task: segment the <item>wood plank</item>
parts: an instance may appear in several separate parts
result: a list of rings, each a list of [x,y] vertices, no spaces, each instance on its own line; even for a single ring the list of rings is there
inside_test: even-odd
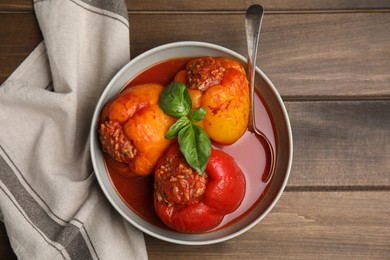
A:
[[[288,184],[289,188],[306,187],[316,188],[320,187],[325,188],[333,187],[361,189],[369,189],[373,188],[390,189],[390,100],[374,101],[350,101],[327,101],[285,102],[291,120],[294,142],[294,157],[290,179]]]
[[[312,98],[347,97],[357,97],[361,96],[377,98],[383,96],[390,97],[390,75],[387,70],[390,66],[390,34],[385,32],[390,31],[390,13],[357,13],[353,14],[340,14],[274,15],[264,20],[264,29],[260,45],[260,60],[258,64],[270,76],[285,98],[291,98],[308,96]]]
[[[207,246],[187,246],[172,244],[158,240],[149,236],[145,236],[149,259],[234,259],[260,259],[265,257],[275,259],[387,259],[390,254],[390,209],[389,205],[390,197],[390,191],[381,192],[285,192],[269,215],[260,223],[243,235],[223,243]]]
[[[388,204],[390,200],[390,192],[386,191],[370,192],[285,192],[269,215],[261,222],[243,235],[223,243],[207,246],[185,246],[168,243],[145,235],[149,259],[225,259],[259,259],[259,257],[266,257],[279,259],[288,257],[303,259],[327,259],[331,258],[364,259],[385,259],[390,253],[390,224],[389,220],[390,208]],[[0,242],[0,253],[1,259],[16,259],[7,241],[4,225],[0,223]]]
[[[38,22],[34,14],[30,13],[4,13],[0,15],[1,22],[0,37],[0,42],[1,50],[11,52],[15,50],[11,48],[17,48],[16,51],[27,49],[29,49],[34,45],[40,42],[42,38],[38,24]]]
[[[275,84],[283,97],[288,99],[305,98],[335,98],[358,97],[375,98],[390,97],[389,81],[390,51],[388,47],[390,26],[390,13],[352,13],[350,14],[286,14],[282,15],[272,14],[265,15],[263,30],[261,37],[258,64]],[[131,50],[132,58],[153,47],[170,42],[188,40],[205,41],[225,46],[245,56],[246,50],[245,37],[243,33],[243,15],[239,14],[226,15],[218,14],[130,14]],[[4,81],[17,66],[23,60],[42,38],[35,17],[31,14],[0,14],[0,24],[11,24],[0,29],[0,82]],[[162,30],[174,32],[170,34],[160,34]]]
[[[33,1],[31,0],[2,0],[0,3],[0,11],[4,12],[5,11],[9,11],[7,12],[14,11],[29,11],[29,12],[33,11]]]
[[[390,7],[390,3],[384,0],[374,1],[369,1],[360,0],[351,2],[334,0],[329,1],[313,0],[296,0],[292,1],[280,0],[265,0],[261,1],[251,0],[242,1],[238,0],[230,0],[186,1],[164,0],[155,1],[151,0],[138,1],[126,0],[127,7],[129,11],[136,11],[140,10],[144,11],[151,10],[162,10],[166,11],[173,10],[197,10],[201,11],[216,10],[221,11],[244,10],[249,6],[253,4],[261,4],[266,11],[286,11],[309,10],[318,10],[351,9],[375,9],[388,8]]]
[[[258,3],[262,4],[265,10],[274,11],[286,11],[309,10],[316,10],[355,9],[375,9],[390,8],[390,1],[382,0],[369,1],[363,0],[347,1],[331,0],[327,1],[317,0],[296,0],[292,1],[282,0],[262,0],[264,1],[248,0],[243,1],[237,0],[214,0],[192,1],[168,0],[145,0],[141,1],[133,0],[126,0],[127,7],[130,12],[139,11],[169,11],[173,10],[178,11],[182,10],[187,11],[207,11],[211,10],[216,11],[233,11],[240,10],[242,11],[251,4]],[[33,11],[33,4],[31,0],[2,0],[0,3],[0,11]]]
[[[385,32],[390,31],[390,13],[355,13],[353,14],[321,14],[265,15],[263,22],[263,29],[260,41],[258,65],[263,69],[278,88],[281,94],[287,98],[308,97],[312,98],[335,97],[347,97],[363,96],[367,97],[390,96],[390,75],[388,71],[390,64],[390,34]],[[165,43],[188,40],[205,41],[221,45],[231,49],[245,56],[246,50],[243,15],[204,14],[168,15],[144,15],[132,14],[130,18],[131,44],[131,52],[133,57],[151,48]],[[162,30],[171,31],[171,34],[160,34]]]
[[[5,260],[15,260],[17,259],[16,256],[13,251],[8,238],[4,224],[0,220],[0,259]]]
[[[30,13],[6,13],[0,15],[0,84],[4,82],[7,77],[13,72],[28,55],[42,40],[42,36],[35,15]]]

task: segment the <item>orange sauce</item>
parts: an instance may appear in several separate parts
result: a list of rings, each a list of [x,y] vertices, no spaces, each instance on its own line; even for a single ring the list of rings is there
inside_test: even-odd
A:
[[[262,181],[268,172],[270,162],[266,144],[251,133],[247,131],[238,141],[231,145],[225,146],[213,143],[214,147],[222,150],[234,157],[238,165],[244,173],[246,181],[246,194],[239,208],[234,212],[225,216],[222,222],[215,230],[223,228],[234,223],[245,216],[260,202],[267,190],[272,178],[270,178],[266,183]],[[112,160],[108,160],[105,156],[107,166],[111,180],[119,195],[126,204],[130,208],[145,220],[157,226],[164,227],[164,225],[155,212],[153,200],[153,185],[154,179],[152,174],[145,177],[131,178],[127,178],[115,173],[115,165],[112,165]],[[186,64],[191,58],[181,58],[171,59],[157,64],[147,69],[134,78],[127,84],[126,88],[139,84],[146,83],[158,83],[164,85],[168,85],[173,79],[175,75],[179,70],[184,69]],[[275,153],[277,144],[272,120],[268,109],[263,101],[257,95],[256,100],[256,107],[255,114],[259,129],[267,136],[274,148]]]

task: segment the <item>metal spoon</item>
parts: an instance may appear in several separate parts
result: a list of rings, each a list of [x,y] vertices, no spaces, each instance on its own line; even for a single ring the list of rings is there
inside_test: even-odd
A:
[[[275,167],[275,158],[274,151],[272,145],[267,137],[261,131],[257,129],[255,119],[255,85],[254,87],[257,50],[259,39],[261,25],[264,12],[262,5],[253,5],[248,7],[246,11],[245,22],[246,36],[247,40],[248,58],[248,64],[247,62],[249,78],[250,94],[250,108],[248,130],[256,135],[260,138],[264,140],[267,145],[270,155],[270,165],[268,175],[262,180],[266,183],[273,174]]]

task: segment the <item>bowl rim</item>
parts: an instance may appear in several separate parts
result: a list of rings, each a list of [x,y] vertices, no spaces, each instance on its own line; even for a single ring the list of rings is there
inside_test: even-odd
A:
[[[288,137],[288,160],[283,182],[279,190],[272,200],[270,204],[262,214],[248,225],[235,232],[225,236],[218,238],[201,241],[199,240],[194,241],[177,239],[163,236],[154,232],[139,224],[128,216],[118,206],[107,189],[99,173],[96,159],[97,157],[94,145],[96,141],[95,134],[97,127],[97,122],[104,104],[102,104],[104,99],[121,76],[130,67],[137,63],[144,58],[164,50],[180,47],[200,47],[213,49],[222,52],[226,53],[246,63],[247,59],[238,53],[227,48],[216,44],[198,41],[179,41],[161,45],[148,50],[132,59],[119,70],[109,82],[101,94],[95,107],[92,119],[90,131],[90,152],[94,173],[105,196],[118,213],[139,230],[151,236],[167,242],[185,245],[208,245],[223,242],[238,236],[244,233],[259,223],[274,207],[280,198],[287,184],[291,171],[293,156],[293,142],[291,126],[287,111],[282,99],[274,85],[265,73],[260,68],[256,67],[256,73],[260,75],[263,80],[267,83],[281,109],[283,118],[284,118]]]

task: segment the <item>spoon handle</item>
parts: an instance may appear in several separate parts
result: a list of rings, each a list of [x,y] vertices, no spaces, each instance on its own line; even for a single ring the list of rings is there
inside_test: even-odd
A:
[[[254,85],[255,77],[255,73],[257,53],[257,49],[259,40],[260,30],[264,12],[263,7],[259,5],[252,5],[247,9],[245,19],[245,25],[247,41],[248,59],[248,72],[250,91],[250,110],[249,115],[248,130],[253,133],[262,138],[266,143],[268,147],[270,155],[270,165],[268,173],[264,179],[263,177],[263,181],[266,182],[270,179],[274,172],[276,165],[276,160],[274,151],[272,146],[268,138],[261,131],[257,129],[255,119],[255,83]]]
[[[249,116],[249,120],[248,129],[253,132],[256,131],[255,117],[254,115],[255,107],[254,102],[255,96],[254,86],[256,61],[257,53],[257,49],[259,40],[260,30],[264,12],[262,5],[252,5],[246,10],[245,23],[246,35],[247,39],[248,61],[249,87],[250,85],[250,103],[251,107]]]

